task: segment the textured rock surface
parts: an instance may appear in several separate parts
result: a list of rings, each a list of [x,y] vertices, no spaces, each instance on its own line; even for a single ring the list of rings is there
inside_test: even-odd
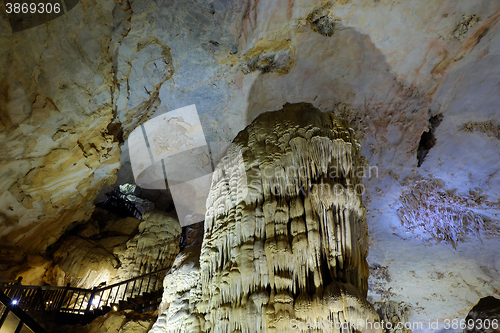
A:
[[[432,180],[417,180],[411,189],[403,192],[400,200],[402,205],[398,212],[401,221],[406,230],[415,233],[416,237],[422,235],[427,239],[431,238],[435,240],[448,242],[456,249],[457,243],[466,241],[466,239],[472,237],[480,239],[482,235],[489,238],[500,236],[500,229],[497,223],[485,222],[482,216],[474,212],[479,208],[487,208],[483,197],[472,192],[467,196],[457,195],[454,190],[447,190],[443,188],[439,181]]]
[[[291,320],[320,322],[327,317],[336,321],[356,323],[357,319],[376,318],[362,301],[367,291],[368,266],[365,259],[368,254],[368,232],[360,194],[355,193],[361,181],[360,171],[364,172],[365,160],[360,154],[360,147],[344,124],[330,114],[325,114],[307,104],[285,106],[282,110],[261,115],[252,124],[239,134],[233,142],[242,151],[248,189],[241,182],[242,177],[231,169],[238,169],[237,150],[230,150],[215,170],[207,204],[204,240],[200,260],[202,295],[201,311],[205,312],[206,329],[213,332],[283,330],[289,329]]]
[[[69,282],[74,286],[84,288],[92,288],[96,286],[105,284],[109,285],[118,282],[170,266],[179,252],[179,240],[181,232],[180,224],[172,215],[159,211],[153,211],[145,214],[143,222],[131,217],[123,219],[112,220],[100,231],[88,238],[84,238],[80,236],[68,236],[54,245],[55,249],[52,259],[43,264],[46,273],[39,272],[41,268],[24,270],[22,269],[15,275],[33,279],[32,275],[41,274],[44,282],[53,285],[65,285]],[[76,231],[80,233],[90,228],[87,223]],[[33,257],[32,262],[36,259],[40,260],[44,258]],[[25,280],[23,284],[29,284]]]
[[[156,317],[152,313],[138,314],[130,310],[125,310],[118,312],[111,312],[102,317],[97,318],[89,324],[84,326],[69,326],[55,327],[53,332],[58,333],[64,333],[70,331],[76,333],[145,333],[150,330]]]
[[[93,201],[102,186],[113,181],[114,172],[120,166],[118,144],[106,129],[113,116],[110,91],[112,66],[106,51],[111,39],[110,29],[104,25],[91,23],[90,21],[110,22],[111,17],[93,6],[80,5],[73,9],[74,14],[87,18],[80,28],[76,26],[68,15],[41,26],[14,34],[10,32],[5,15],[1,16],[1,43],[0,60],[3,65],[1,71],[0,143],[3,148],[0,157],[0,184],[1,202],[0,213],[2,246],[15,245],[26,251],[38,252],[55,242],[71,222],[88,219],[92,211]],[[69,33],[63,37],[58,34],[63,29]],[[38,41],[25,43],[29,40]]]
[[[26,264],[22,265],[17,272],[16,276],[22,278],[22,284],[29,285],[43,285],[44,281],[43,279],[47,271],[53,262],[41,256],[28,255],[26,259]]]
[[[389,323],[384,326],[386,333],[412,333],[413,323],[408,320],[410,316],[410,309],[403,303],[397,303],[393,301],[386,302],[378,302],[373,305],[379,315],[382,322]]]
[[[62,242],[54,255],[54,262],[57,263],[58,268],[64,272],[68,278],[78,280],[78,287],[91,288],[103,281],[109,281],[113,274],[119,266],[119,263],[115,256],[102,247],[100,247],[93,241],[75,237],[70,237]]]
[[[196,306],[200,299],[201,294],[200,273],[200,264],[199,259],[201,246],[192,246],[181,252],[175,260],[170,274],[165,277],[164,282],[164,290],[162,302],[160,306],[158,319],[150,332],[152,333],[175,332],[184,333],[193,332],[200,332],[204,323],[204,318],[202,314],[197,313]]]
[[[442,179],[445,188],[461,197],[476,196],[484,202],[472,208],[475,214],[496,224],[499,220],[500,172],[497,131],[499,96],[498,91],[500,30],[498,1],[434,0],[408,1],[390,0],[314,1],[215,1],[199,2],[179,0],[159,3],[154,1],[112,2],[82,0],[68,14],[28,30],[12,33],[3,9],[0,15],[0,139],[0,225],[2,274],[11,273],[8,268],[26,262],[27,255],[38,255],[59,238],[69,224],[89,218],[95,196],[103,185],[113,183],[113,171],[119,167],[118,141],[126,140],[129,132],[154,115],[195,103],[208,141],[229,141],[262,112],[279,109],[286,102],[310,102],[323,111],[333,110],[351,122],[370,165],[379,167],[377,177],[368,180],[365,198],[371,245],[369,263],[387,267],[392,280],[379,283],[392,300],[413,305],[411,320],[463,317],[481,297],[500,294],[499,240],[486,237],[457,244],[456,250],[448,243],[431,244],[423,240],[428,235],[406,231],[398,217],[401,193],[413,189],[415,179]],[[428,130],[430,117],[442,114],[444,119],[434,133],[436,142],[418,168],[416,156],[422,131]],[[123,144],[121,163],[125,174],[128,161]],[[380,294],[371,289],[370,296],[379,301]],[[422,283],[431,291],[422,294]],[[249,72],[249,59],[256,69]]]
[[[165,280],[166,289],[163,304],[174,302],[160,316],[155,332],[195,331],[212,332],[283,332],[289,330],[294,320],[303,323],[330,320],[335,325],[355,325],[367,332],[372,330],[360,326],[357,320],[375,322],[379,320],[376,312],[365,299],[368,287],[368,232],[360,193],[356,192],[364,174],[365,160],[360,154],[360,147],[353,137],[352,131],[332,114],[323,113],[308,104],[286,105],[282,110],[260,115],[252,124],[239,134],[215,170],[207,203],[204,238],[199,261],[199,271],[191,259]],[[187,260],[188,254],[182,254],[176,259],[180,262]],[[168,286],[172,278],[178,281],[174,286]],[[237,158],[241,149],[243,160]],[[190,265],[192,275],[186,275]],[[308,331],[304,327],[299,326],[301,331]]]
[[[440,211],[443,203],[450,208],[457,207],[456,199],[462,200],[461,209],[468,209],[487,224],[497,228],[500,214],[498,202],[499,166],[498,140],[484,127],[473,124],[490,124],[498,118],[498,94],[489,95],[492,89],[498,89],[497,75],[500,70],[497,60],[500,31],[497,23],[499,16],[496,10],[487,15],[480,15],[482,22],[470,30],[460,49],[455,51],[455,61],[451,62],[446,74],[433,96],[430,116],[442,114],[442,121],[434,132],[436,143],[425,158],[420,168],[413,168],[414,177],[387,178],[380,182],[371,193],[371,202],[368,206],[371,236],[372,243],[369,262],[387,266],[391,281],[382,283],[392,294],[391,299],[404,302],[412,306],[410,321],[423,321],[447,318],[464,318],[469,310],[482,297],[493,295],[499,296],[500,263],[498,259],[500,248],[497,238],[487,236],[488,232],[481,233],[481,241],[470,234],[466,243],[457,243],[455,251],[451,244],[442,243],[438,245],[422,246],[422,239],[425,244],[430,236],[426,231],[416,229],[406,232],[399,219],[395,218],[398,209],[405,206],[397,200],[401,192],[412,191],[417,181],[437,182],[443,185],[441,190],[443,194],[436,202],[428,202],[436,207]],[[430,292],[422,293],[415,285],[426,285]],[[372,292],[373,300],[379,300],[383,294]],[[429,197],[437,194],[434,190],[423,195]],[[487,32],[488,39],[481,37]]]
[[[123,280],[137,276],[170,266],[173,262],[179,252],[179,239],[181,232],[181,228],[179,223],[176,218],[166,213],[159,211],[152,211],[144,215],[144,220],[138,225],[138,234],[126,243],[126,250],[122,253],[118,253],[118,257],[120,261],[121,265],[118,271],[119,280]]]

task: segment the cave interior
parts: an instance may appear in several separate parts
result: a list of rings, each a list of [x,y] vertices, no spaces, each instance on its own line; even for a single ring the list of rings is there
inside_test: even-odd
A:
[[[500,332],[500,2],[495,0],[260,0],[44,0],[37,3],[0,3],[0,326],[0,333],[35,332],[119,333],[334,332]]]

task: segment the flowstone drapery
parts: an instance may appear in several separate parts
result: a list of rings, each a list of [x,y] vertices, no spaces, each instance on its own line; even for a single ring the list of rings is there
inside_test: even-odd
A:
[[[352,326],[342,332],[371,331],[364,323],[378,321],[378,316],[366,299],[369,270],[366,260],[368,252],[368,231],[360,193],[365,161],[360,154],[360,146],[353,137],[352,131],[332,114],[324,113],[307,104],[286,105],[282,110],[263,114],[237,136],[214,173],[207,203],[204,239],[201,250],[198,288],[201,292],[196,300],[190,299],[192,311],[203,315],[201,330],[207,332],[272,332],[309,331],[325,331],[341,332],[334,326]],[[167,322],[162,325],[165,331],[179,331]],[[244,166],[238,165],[242,160],[235,157],[242,151]]]

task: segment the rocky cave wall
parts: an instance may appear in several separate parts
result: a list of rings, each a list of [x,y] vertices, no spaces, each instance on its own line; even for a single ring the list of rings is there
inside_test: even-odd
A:
[[[157,210],[145,213],[142,221],[132,217],[120,218],[108,212],[97,210],[87,223],[77,226],[70,232],[65,234],[50,248],[50,252],[44,256],[29,256],[28,261],[19,266],[14,265],[3,273],[22,278],[22,283],[26,285],[45,285],[64,286],[68,283],[75,287],[91,289],[97,286],[109,285],[171,266],[179,251],[181,228],[176,218],[170,214]],[[12,251],[12,256],[20,255]]]
[[[116,170],[121,166],[118,185],[131,179],[126,146],[129,132],[155,115],[196,103],[207,140],[229,142],[262,112],[280,109],[285,103],[308,102],[323,111],[334,111],[338,117],[349,120],[370,166],[378,167],[377,175],[366,179],[365,201],[371,246],[368,261],[371,272],[368,297],[373,302],[405,302],[411,320],[463,318],[480,298],[499,294],[500,269],[498,237],[500,182],[498,150],[499,103],[498,90],[500,39],[499,17],[500,4],[496,1],[367,0],[337,1],[174,1],[159,3],[152,1],[104,1],[82,0],[68,13],[37,27],[13,33],[1,3],[0,26],[0,145],[0,228],[2,273],[28,263],[43,273],[47,268],[47,251],[73,223],[85,223],[94,211],[94,200],[103,187],[114,184]],[[421,217],[436,205],[435,196],[421,192],[422,184],[439,193],[438,208],[445,211],[448,206],[456,217],[466,213],[484,226],[476,234],[455,226],[453,217],[439,230],[454,229],[438,236],[425,217],[412,224],[400,220],[398,211]],[[421,205],[404,207],[404,198],[423,193]],[[433,133],[430,142],[419,143],[425,130]],[[428,150],[421,161],[417,160],[420,146]],[[443,117],[438,127],[432,127],[431,118]],[[421,293],[420,284],[429,286],[429,293]]]

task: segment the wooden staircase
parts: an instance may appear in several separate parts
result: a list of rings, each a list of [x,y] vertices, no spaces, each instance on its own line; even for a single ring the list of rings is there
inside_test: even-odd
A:
[[[168,272],[169,268],[165,268],[102,288],[86,289],[70,287],[34,286],[21,285],[21,280],[0,280],[0,316],[6,315],[0,318],[0,333],[46,333],[45,329],[52,324],[62,325],[71,324],[86,324],[98,317],[110,311],[119,311],[129,309],[141,313],[156,310],[161,302],[163,289],[163,278]],[[20,318],[15,311],[21,314],[26,319],[26,323],[34,323],[39,326],[34,329],[25,325],[27,330],[19,323],[20,330],[7,328],[1,326],[10,321],[9,312]],[[33,318],[38,319],[38,325]]]
[[[141,294],[143,295],[138,295],[133,298],[129,298],[125,301],[121,299],[118,304],[113,304],[109,307],[109,311],[114,310],[125,310],[129,309],[139,313],[143,313],[147,312],[154,311],[158,308],[161,302],[163,293],[163,289],[154,291]]]
[[[17,303],[4,294],[1,290],[0,293],[0,332],[5,333],[47,333],[45,329],[39,325],[36,321],[18,306],[17,307]]]

